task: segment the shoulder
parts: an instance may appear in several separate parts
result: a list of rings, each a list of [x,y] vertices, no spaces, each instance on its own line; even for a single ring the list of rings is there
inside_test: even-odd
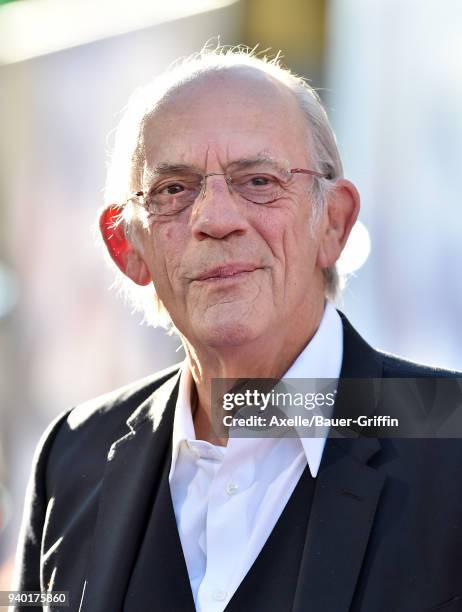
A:
[[[462,373],[457,371],[415,362],[394,354],[382,351],[376,351],[380,354],[383,361],[383,377],[386,378],[394,377],[399,378],[407,377],[412,378],[462,378]]]
[[[85,402],[63,412],[52,421],[43,434],[36,450],[35,463],[40,461],[52,464],[59,458],[59,463],[66,464],[71,467],[74,461],[94,461],[98,459],[105,462],[109,448],[115,440],[127,431],[126,421],[134,411],[151,397],[157,389],[179,372],[180,363],[166,369]]]
[[[150,397],[154,392],[168,380],[176,375],[181,367],[181,363],[169,367],[152,375],[136,381],[87,401],[67,411],[67,422],[71,429],[77,429],[85,426],[96,420],[104,419],[106,421],[114,420],[115,421],[126,420],[134,410]]]
[[[343,324],[343,337],[344,361],[341,374],[345,377],[379,378],[462,378],[462,373],[457,371],[418,363],[397,355],[374,348],[361,336],[342,311],[337,310]]]

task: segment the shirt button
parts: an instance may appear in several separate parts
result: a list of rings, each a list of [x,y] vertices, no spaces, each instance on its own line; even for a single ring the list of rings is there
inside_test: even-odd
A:
[[[232,495],[236,494],[239,490],[239,486],[236,483],[232,482],[227,483],[225,490],[228,495]]]
[[[226,598],[227,592],[221,589],[216,589],[213,593],[213,599],[217,601],[224,601]]]

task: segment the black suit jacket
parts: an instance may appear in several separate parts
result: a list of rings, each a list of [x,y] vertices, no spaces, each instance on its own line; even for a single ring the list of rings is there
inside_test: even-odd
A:
[[[316,482],[309,526],[309,542],[303,554],[294,610],[298,612],[385,612],[462,611],[462,445],[459,439],[405,439],[360,437],[352,438],[328,438]],[[59,416],[47,429],[37,449],[26,502],[20,538],[14,587],[23,590],[69,590],[72,610],[92,612],[117,612],[122,609],[131,570],[138,550],[171,437],[179,375],[178,366],[77,407]],[[344,355],[341,378],[421,377],[431,384],[432,377],[456,377],[456,373],[426,368],[374,350],[359,336],[342,314],[344,333]],[[160,584],[158,598],[151,610],[194,610],[187,580],[178,580],[174,592]],[[179,560],[168,550],[159,550],[157,571],[172,572],[172,578],[187,571],[183,559]],[[370,413],[373,402],[366,394],[361,399],[361,412]],[[340,386],[335,411],[346,407]]]

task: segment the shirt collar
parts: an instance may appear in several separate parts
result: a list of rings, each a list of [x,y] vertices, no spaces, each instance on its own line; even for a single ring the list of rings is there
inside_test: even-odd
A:
[[[343,355],[343,326],[339,315],[331,302],[327,301],[321,322],[315,334],[287,371],[283,378],[320,378],[339,379]],[[172,442],[172,459],[169,477],[170,480],[174,472],[180,445],[183,440],[196,440],[195,431],[191,413],[190,395],[193,382],[189,367],[186,360],[182,362],[177,402],[175,411]],[[316,477],[319,469],[327,435],[327,431],[325,436],[313,438],[300,438],[312,477]]]
[[[324,378],[337,380],[340,374],[343,357],[343,326],[340,316],[331,302],[327,301],[321,322],[314,336],[297,358],[284,376],[284,378]],[[327,428],[324,435],[320,437],[300,437],[312,477],[317,477],[328,433]]]
[[[174,472],[180,445],[183,440],[196,440],[195,431],[191,411],[191,405],[190,400],[193,381],[191,373],[186,358],[181,366],[178,394],[175,411],[172,440],[172,461],[169,476],[170,481]]]

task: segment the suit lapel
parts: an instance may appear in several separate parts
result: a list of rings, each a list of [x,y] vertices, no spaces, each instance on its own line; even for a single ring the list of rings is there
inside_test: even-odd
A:
[[[356,440],[348,439],[340,440],[330,439],[326,447],[321,469],[318,474],[304,552],[302,558],[294,607],[294,612],[302,612],[309,609],[331,612],[348,612],[362,564],[385,476],[356,459],[354,455],[373,456],[380,448],[378,440],[362,438]]]
[[[380,441],[374,438],[357,437],[353,438],[331,438],[327,440],[316,484],[304,552],[302,558],[294,606],[295,612],[301,612],[309,608],[329,612],[347,612],[350,608],[386,476],[367,464],[381,449]],[[344,354],[340,379],[355,378],[372,379],[382,377],[382,357],[365,342],[340,312],[344,329]],[[376,400],[374,383],[363,385],[361,394],[353,399],[345,382],[340,380],[334,416],[350,414],[352,398],[356,414],[368,414],[374,410]]]
[[[80,604],[79,612],[103,612],[121,610],[131,572],[158,485],[161,479],[163,464],[169,445],[173,424],[173,419],[178,389],[179,373],[166,382],[147,400],[137,409],[127,421],[129,431],[112,445],[108,455],[108,461],[103,481],[90,558]]]

